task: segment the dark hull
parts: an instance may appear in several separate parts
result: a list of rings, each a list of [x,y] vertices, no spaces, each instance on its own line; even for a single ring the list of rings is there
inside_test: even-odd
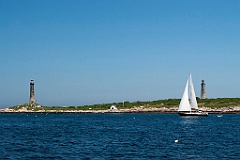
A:
[[[208,113],[204,112],[179,112],[177,113],[181,116],[208,116]]]

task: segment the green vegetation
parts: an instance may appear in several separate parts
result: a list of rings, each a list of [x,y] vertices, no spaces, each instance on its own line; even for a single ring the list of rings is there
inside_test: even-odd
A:
[[[16,110],[16,111],[20,109],[24,109],[29,110],[36,111],[44,109],[45,108],[37,104],[36,105],[22,104],[21,105],[10,107],[10,109]]]
[[[218,98],[216,99],[199,99],[198,102],[199,107],[201,107],[214,108],[212,109],[217,108],[215,109],[220,108],[227,107],[240,106],[240,98]]]
[[[177,108],[180,102],[180,99],[168,99],[164,100],[148,101],[142,102],[144,101],[128,102],[111,103],[105,104],[99,104],[80,106],[69,106],[65,107],[59,106],[45,106],[45,107],[38,105],[34,106],[28,105],[30,104],[25,104],[17,106],[10,107],[10,108],[15,110],[24,109],[35,111],[41,110],[45,110],[46,112],[49,110],[61,110],[65,111],[70,110],[105,110],[109,109],[112,105],[114,105],[119,109],[128,109],[137,107],[148,108],[173,108]],[[219,108],[236,106],[240,106],[240,98],[227,98],[207,99],[201,99],[197,98],[198,104],[200,108],[203,107],[211,108],[215,109]]]
[[[169,99],[167,100],[150,101],[144,102],[140,101],[132,102],[127,102],[129,101],[122,103],[124,102],[113,103],[103,104],[99,104],[80,106],[74,106],[62,107],[58,106],[44,107],[44,110],[81,110],[105,110],[109,109],[112,105],[116,106],[119,109],[128,109],[137,107],[150,108],[161,108],[165,107],[167,108],[178,107],[180,100],[178,99]]]

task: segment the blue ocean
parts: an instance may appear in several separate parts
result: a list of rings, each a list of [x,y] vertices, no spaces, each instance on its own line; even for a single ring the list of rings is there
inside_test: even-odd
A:
[[[181,160],[190,159],[205,160],[214,159],[240,159],[240,114],[224,114],[222,115],[212,114],[207,117],[191,118],[183,118],[176,114],[0,114],[0,159],[67,159],[85,159],[94,160],[117,159],[127,160],[150,159],[177,159]]]

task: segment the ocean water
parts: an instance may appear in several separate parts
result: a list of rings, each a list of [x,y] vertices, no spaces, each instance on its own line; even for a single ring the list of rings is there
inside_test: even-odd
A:
[[[125,160],[132,159],[136,160],[139,159],[197,159],[201,160],[204,159],[240,159],[240,114],[209,115],[209,117],[189,118],[183,118],[176,114],[0,114],[0,159],[91,159],[95,160],[114,159],[121,159]],[[174,142],[178,139],[178,143]]]

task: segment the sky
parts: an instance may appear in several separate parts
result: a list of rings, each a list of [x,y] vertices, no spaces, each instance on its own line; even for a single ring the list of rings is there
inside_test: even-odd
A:
[[[173,98],[181,98],[189,73],[192,75],[196,96],[200,97],[201,82],[204,78],[206,85],[206,98],[240,97],[240,0],[234,0],[97,0],[0,0],[0,108],[8,107],[29,102],[29,83],[32,78],[35,82],[35,97],[38,103],[47,106],[87,105],[127,101],[148,101]]]

